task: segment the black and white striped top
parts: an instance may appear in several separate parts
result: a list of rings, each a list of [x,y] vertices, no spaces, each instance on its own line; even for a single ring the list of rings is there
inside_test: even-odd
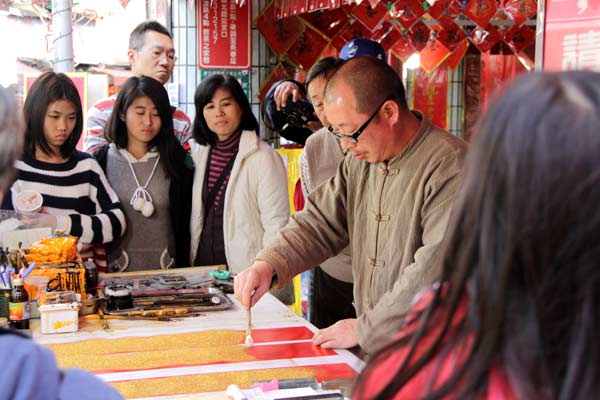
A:
[[[26,154],[15,165],[17,172],[16,180],[11,188],[12,197],[22,190],[35,190],[43,195],[43,212],[57,216],[57,229],[61,229],[73,236],[78,236],[82,244],[101,244],[110,242],[122,236],[125,228],[125,218],[120,206],[118,197],[109,184],[104,173],[96,160],[86,153],[75,151],[73,155],[66,163],[56,164],[39,161]]]

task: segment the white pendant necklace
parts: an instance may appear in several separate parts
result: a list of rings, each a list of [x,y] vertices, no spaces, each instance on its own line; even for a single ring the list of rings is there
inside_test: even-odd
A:
[[[145,185],[141,186],[135,172],[131,162],[128,158],[126,158],[135,181],[137,188],[134,192],[130,201],[130,203],[135,211],[141,212],[144,217],[149,217],[154,213],[154,208],[152,198],[147,188],[151,181],[158,165],[160,159],[160,155],[158,155],[150,175]]]

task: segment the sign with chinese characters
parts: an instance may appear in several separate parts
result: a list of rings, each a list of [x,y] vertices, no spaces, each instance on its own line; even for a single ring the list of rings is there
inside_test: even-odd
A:
[[[590,0],[548,0],[546,4],[546,15],[545,20],[543,70],[600,70],[600,8],[597,2]]]
[[[237,5],[235,0],[200,0],[198,10],[198,59],[200,69],[251,69],[251,10],[250,1],[240,2],[241,6]]]
[[[250,81],[250,71],[248,70],[200,70],[200,81],[209,76],[215,74],[227,74],[232,76],[236,78],[242,87],[246,96],[251,103],[252,101]]]

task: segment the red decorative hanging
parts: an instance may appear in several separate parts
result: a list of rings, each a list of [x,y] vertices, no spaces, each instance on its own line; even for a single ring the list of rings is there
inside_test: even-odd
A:
[[[467,36],[463,30],[459,28],[456,24],[451,24],[443,29],[439,30],[437,34],[437,38],[448,50],[453,51],[465,40]]]
[[[424,49],[428,42],[430,38],[430,28],[421,21],[416,22],[409,31],[411,35],[410,38],[412,42],[412,46],[419,52]]]
[[[288,51],[287,54],[289,59],[301,68],[307,70],[318,60],[319,56],[328,43],[328,41],[315,30],[307,26],[305,30]]]
[[[436,125],[445,129],[447,126],[447,108],[448,86],[448,67],[441,67],[429,74],[421,69],[416,69],[413,90],[413,108],[419,110]]]
[[[454,22],[461,12],[460,5],[456,0],[437,0],[426,12],[431,16],[443,27],[447,29],[453,26],[457,26]]]
[[[482,52],[486,52],[490,50],[497,42],[501,40],[501,37],[493,25],[488,25],[484,28],[476,27],[469,36],[469,40]]]
[[[393,4],[390,11],[398,21],[405,29],[409,29],[425,12],[421,2],[417,0],[399,0]]]
[[[342,28],[348,24],[348,17],[344,11],[340,8],[326,11],[318,11],[302,15],[301,18],[307,22],[310,25],[327,37],[332,38],[338,34],[342,29]]]
[[[516,56],[512,55],[493,55],[487,53],[482,54],[481,81],[481,92],[480,96],[481,106],[481,111],[484,111],[488,106],[489,101],[493,98],[494,94],[508,82],[512,81],[519,73],[527,71],[523,65],[518,61]]]
[[[446,60],[446,62],[451,69],[454,70],[456,69],[464,57],[467,51],[469,44],[468,40],[464,39],[466,40],[461,41],[454,51],[450,55]]]
[[[386,51],[386,52],[393,48],[400,39],[401,39],[402,35],[398,28],[392,26],[390,30],[388,31],[386,35],[381,38],[380,43],[382,46]]]
[[[510,30],[507,33],[504,40],[515,54],[517,54],[535,42],[535,34],[534,30],[524,24],[523,26],[515,26]]]
[[[338,36],[342,41],[340,48],[347,42],[353,39],[364,37],[370,37],[371,32],[360,22],[356,20],[344,29],[342,31]]]
[[[371,31],[372,31],[378,26],[385,15],[386,15],[387,11],[386,7],[380,2],[373,8],[369,2],[364,1],[352,10],[352,15],[364,25]]]
[[[338,51],[338,54],[340,52],[346,42],[341,36],[342,35],[337,35],[337,36],[333,38],[330,44]]]
[[[387,21],[383,21],[370,35],[370,39],[375,41],[381,43],[381,41],[388,33],[390,31],[394,29],[394,27],[391,23]]]
[[[257,28],[267,43],[271,48],[275,54],[279,56],[283,55],[286,51],[304,30],[304,26],[298,17],[294,16],[285,19],[273,20],[272,15],[274,14],[275,2],[272,2],[259,16],[256,21]]]
[[[537,12],[537,2],[534,0],[505,0],[504,7],[509,14],[511,14],[515,22],[515,24],[520,25],[535,16]]]
[[[494,0],[468,0],[465,9],[463,13],[476,23],[480,27],[485,27],[495,13],[497,9],[497,2]]]
[[[492,24],[500,35],[502,37],[514,26],[515,22],[513,18],[504,8],[500,7],[496,11],[490,21],[490,24]]]
[[[296,15],[301,14],[307,12],[308,8],[308,0],[287,0],[290,2],[289,11],[289,15]]]
[[[400,31],[400,36],[399,38],[391,49],[392,52],[397,56],[404,62],[413,54],[416,52],[409,37],[407,33],[403,34]]]
[[[430,73],[440,66],[445,59],[450,55],[450,51],[437,39],[438,33],[440,28],[436,29],[432,29],[431,31],[429,40],[424,48],[420,52],[420,66],[428,73]]]

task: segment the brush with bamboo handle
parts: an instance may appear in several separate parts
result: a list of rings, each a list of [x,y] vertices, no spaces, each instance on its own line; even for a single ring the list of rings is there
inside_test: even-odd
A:
[[[254,341],[252,335],[252,325],[251,318],[252,298],[253,294],[254,296],[254,291],[253,291],[250,297],[250,305],[247,311],[247,319],[248,323],[246,331],[245,346],[250,347],[254,345]]]

